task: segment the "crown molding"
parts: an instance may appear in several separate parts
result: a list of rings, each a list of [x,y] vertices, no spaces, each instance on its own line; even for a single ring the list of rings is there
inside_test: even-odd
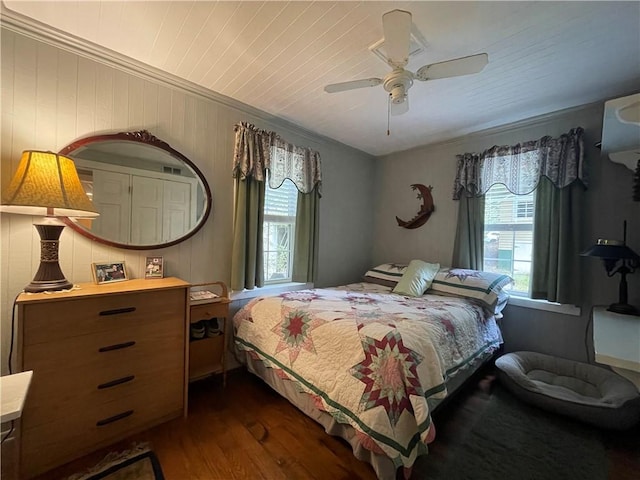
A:
[[[287,120],[211,90],[192,82],[114,51],[58,29],[9,9],[4,2],[0,0],[0,27],[32,39],[58,48],[147,80],[151,80],[227,107],[234,109],[270,124],[282,127],[313,142],[321,141],[339,146],[373,158],[374,156],[356,148],[307,129]]]

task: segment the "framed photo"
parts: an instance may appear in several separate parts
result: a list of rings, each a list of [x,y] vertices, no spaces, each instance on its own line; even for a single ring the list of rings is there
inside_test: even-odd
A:
[[[159,256],[155,256],[151,257],[146,257],[145,277],[146,279],[157,278],[163,278],[164,273],[163,266],[163,257]]]
[[[119,262],[99,263],[92,263],[92,272],[95,283],[100,284],[128,280],[128,278],[124,261]]]

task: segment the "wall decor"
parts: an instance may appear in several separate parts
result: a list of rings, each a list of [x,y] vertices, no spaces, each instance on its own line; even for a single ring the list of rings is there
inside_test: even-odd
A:
[[[95,283],[100,284],[122,281],[128,280],[128,278],[124,261],[119,262],[97,263],[92,263],[92,273]]]
[[[396,216],[397,223],[401,227],[409,229],[415,229],[425,224],[428,220],[435,209],[432,196],[431,194],[432,186],[426,186],[422,184],[412,184],[411,187],[413,191],[417,190],[418,192],[417,198],[422,201],[421,207],[417,214],[409,221],[405,221]]]
[[[84,236],[107,245],[133,250],[164,248],[181,242],[192,236],[203,226],[211,212],[211,192],[205,177],[192,161],[146,130],[91,136],[75,141],[61,150],[62,154],[71,158],[74,162],[86,193],[92,199],[93,205],[101,215],[93,221],[68,219],[65,223]]]
[[[163,263],[163,257],[159,256],[152,257],[146,257],[145,278],[163,278],[164,274]]]

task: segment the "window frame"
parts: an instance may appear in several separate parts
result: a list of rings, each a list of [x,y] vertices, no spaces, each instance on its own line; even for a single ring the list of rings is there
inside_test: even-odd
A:
[[[269,184],[268,179],[265,183],[265,200],[263,208],[263,223],[262,221],[263,235],[262,239],[264,282],[264,286],[292,282],[293,266],[293,260],[295,248],[295,231],[297,219],[297,187],[290,179],[286,179],[278,188],[272,189]],[[279,250],[277,239],[275,250],[265,243],[265,237],[268,238],[270,226],[277,226],[288,226],[288,249],[287,270],[288,276],[283,278],[269,279],[269,263],[271,254],[278,254]],[[286,193],[296,198],[288,198],[288,201],[293,201],[294,208],[293,215],[273,214],[267,214],[268,191],[275,192],[284,186],[287,182],[291,183],[285,187],[289,191]]]

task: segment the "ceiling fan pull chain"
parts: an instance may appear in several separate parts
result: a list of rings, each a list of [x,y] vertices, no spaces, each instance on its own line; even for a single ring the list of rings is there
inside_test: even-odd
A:
[[[388,110],[387,119],[388,125],[387,132],[387,136],[390,136],[390,118],[391,100],[391,94],[389,94],[388,97]]]

